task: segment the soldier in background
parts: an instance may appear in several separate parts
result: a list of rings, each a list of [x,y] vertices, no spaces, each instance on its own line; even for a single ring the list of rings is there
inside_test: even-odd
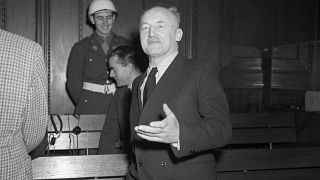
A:
[[[110,0],[93,0],[89,6],[88,13],[90,21],[94,26],[95,30],[93,34],[76,43],[72,48],[69,58],[67,74],[67,89],[72,101],[75,105],[75,114],[107,114],[115,89],[115,84],[110,81],[107,72],[108,68],[106,63],[107,57],[110,51],[121,45],[128,45],[130,44],[128,40],[112,32],[112,29],[117,16],[117,11],[112,1]]]

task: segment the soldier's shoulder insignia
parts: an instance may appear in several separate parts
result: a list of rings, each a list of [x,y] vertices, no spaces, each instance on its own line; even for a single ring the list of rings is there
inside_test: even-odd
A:
[[[98,47],[95,45],[93,45],[92,48],[95,52],[96,51],[98,50]]]

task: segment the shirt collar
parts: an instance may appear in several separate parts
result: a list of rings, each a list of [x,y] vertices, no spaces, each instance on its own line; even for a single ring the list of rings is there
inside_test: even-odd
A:
[[[156,80],[158,83],[158,81],[162,76],[167,69],[173,61],[176,56],[177,56],[178,52],[179,51],[175,51],[169,55],[162,61],[161,62],[161,63],[156,66],[158,71],[156,75]],[[148,76],[151,70],[154,66],[151,66],[149,63],[149,66],[147,70],[147,76]]]

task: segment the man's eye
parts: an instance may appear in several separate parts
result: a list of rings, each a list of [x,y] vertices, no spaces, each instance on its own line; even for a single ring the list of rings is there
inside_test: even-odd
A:
[[[148,30],[149,28],[149,26],[142,26],[141,25],[140,30],[145,31],[143,30]]]

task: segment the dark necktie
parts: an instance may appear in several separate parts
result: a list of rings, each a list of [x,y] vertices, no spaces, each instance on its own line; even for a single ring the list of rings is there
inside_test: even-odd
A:
[[[143,106],[145,105],[148,99],[151,95],[152,92],[156,85],[156,79],[155,75],[157,72],[158,71],[156,67],[154,67],[150,72],[144,88],[143,97]]]
[[[103,50],[105,54],[107,54],[109,49],[109,44],[107,39],[103,39],[103,41],[102,45],[101,45]]]

